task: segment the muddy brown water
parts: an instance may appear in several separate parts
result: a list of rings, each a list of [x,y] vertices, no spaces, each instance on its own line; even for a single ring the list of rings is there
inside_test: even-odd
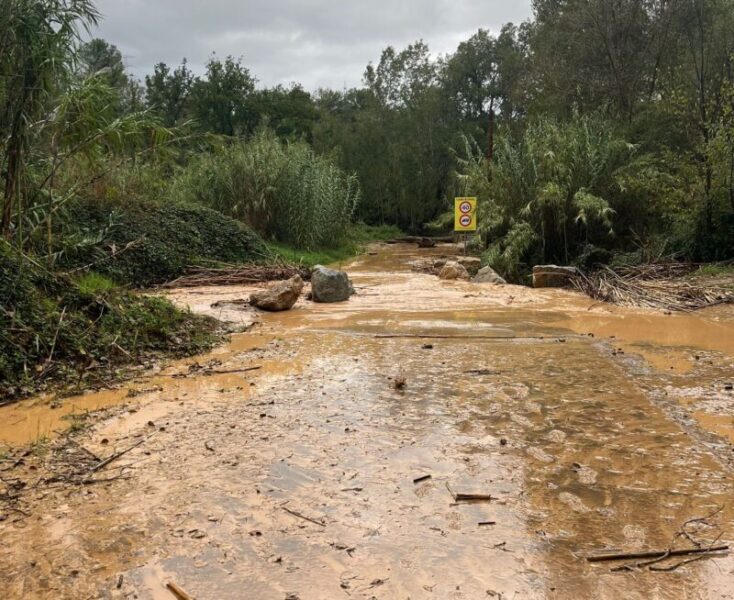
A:
[[[410,259],[456,251],[450,245],[422,251],[408,245],[380,246],[347,266],[359,294],[340,305],[315,305],[303,300],[290,312],[266,316],[222,307],[221,301],[247,297],[248,287],[173,290],[169,297],[198,311],[259,324],[197,362],[215,361],[217,371],[262,366],[257,372],[188,375],[189,358],[117,389],[64,399],[52,410],[47,396],[0,409],[0,444],[27,444],[69,425],[66,416],[107,407],[109,412],[75,439],[100,458],[158,432],[109,468],[131,478],[88,487],[36,485],[23,506],[28,515],[8,513],[0,523],[0,598],[175,598],[164,585],[172,580],[197,599],[468,598],[734,598],[734,559],[730,556],[702,560],[669,572],[610,572],[610,565],[590,565],[584,557],[597,552],[666,548],[683,521],[724,508],[714,519],[724,542],[734,539],[734,395],[727,388],[734,378],[734,312],[729,306],[682,316],[600,305],[572,292],[450,282],[409,271]],[[491,494],[491,502],[454,503],[446,485],[455,492]],[[712,540],[714,527],[696,532]],[[396,377],[406,380],[404,389],[395,389]]]

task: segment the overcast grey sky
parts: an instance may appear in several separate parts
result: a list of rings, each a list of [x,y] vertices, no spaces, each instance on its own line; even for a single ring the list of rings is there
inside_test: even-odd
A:
[[[320,87],[342,88],[360,84],[364,69],[369,61],[377,62],[382,49],[388,45],[400,48],[422,37],[436,55],[452,52],[460,42],[481,27],[497,32],[504,22],[520,22],[531,16],[530,0],[163,0],[96,0],[104,18],[96,34],[119,47],[130,70],[140,77],[151,71],[154,64],[161,61],[175,66],[185,56],[195,72],[200,73],[210,54],[241,56],[261,85],[301,83],[310,91]]]

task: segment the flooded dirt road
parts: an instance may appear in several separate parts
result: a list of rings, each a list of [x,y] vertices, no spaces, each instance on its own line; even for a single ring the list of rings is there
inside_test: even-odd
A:
[[[704,544],[734,542],[734,310],[724,307],[692,315],[673,315],[598,305],[572,292],[442,281],[430,275],[410,272],[409,261],[419,256],[454,252],[452,246],[427,250],[383,245],[346,267],[359,293],[343,305],[315,305],[304,300],[288,313],[257,316],[260,323],[208,356],[179,363],[116,390],[65,399],[53,410],[47,398],[24,402],[0,411],[0,442],[11,446],[31,442],[69,422],[60,417],[103,408],[107,413],[74,435],[75,445],[100,459],[144,441],[99,473],[114,481],[71,486],[40,475],[59,460],[53,449],[13,458],[13,468],[0,476],[22,480],[25,492],[15,511],[0,508],[0,598],[105,598],[174,599],[165,583],[174,582],[198,600],[242,599],[469,598],[734,599],[734,558],[727,556],[696,561],[671,572],[611,572],[609,564],[588,564],[584,557],[599,552],[667,548],[684,521],[716,512],[711,528],[699,523],[689,532]],[[171,291],[176,301],[216,315],[213,302],[247,297],[248,289],[229,287]],[[449,491],[492,495],[489,502],[456,502]]]

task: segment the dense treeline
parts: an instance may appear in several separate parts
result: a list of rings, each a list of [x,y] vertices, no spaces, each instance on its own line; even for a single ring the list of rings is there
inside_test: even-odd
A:
[[[534,0],[534,19],[518,25],[506,24],[497,35],[481,28],[450,55],[436,58],[421,40],[403,49],[386,48],[376,63],[367,65],[361,86],[354,89],[306,91],[300,86],[261,88],[241,58],[211,56],[203,74],[194,74],[184,59],[180,65],[158,64],[139,82],[127,72],[117,47],[103,40],[80,41],[98,17],[90,0],[2,0],[4,19],[0,27],[0,159],[2,163],[2,233],[25,250],[43,252],[53,260],[69,245],[55,236],[75,201],[136,199],[201,203],[256,228],[262,235],[309,247],[332,243],[346,235],[348,220],[395,224],[411,232],[444,227],[454,194],[478,194],[482,210],[480,247],[489,261],[507,274],[518,275],[535,261],[608,261],[612,255],[636,252],[639,258],[672,253],[701,260],[730,258],[734,247],[734,0]],[[101,237],[91,230],[84,243]]]

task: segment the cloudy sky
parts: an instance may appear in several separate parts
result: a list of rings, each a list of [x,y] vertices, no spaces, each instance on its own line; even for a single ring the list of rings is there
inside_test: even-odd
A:
[[[324,87],[340,88],[358,85],[368,62],[379,60],[381,50],[388,45],[400,48],[421,37],[437,55],[452,52],[460,42],[481,27],[497,32],[505,21],[519,22],[531,16],[530,0],[97,0],[97,5],[104,17],[96,34],[119,47],[130,70],[140,77],[151,71],[154,64],[161,61],[175,66],[185,56],[195,72],[199,73],[210,54],[241,56],[261,85],[287,84],[300,81],[308,90]]]

